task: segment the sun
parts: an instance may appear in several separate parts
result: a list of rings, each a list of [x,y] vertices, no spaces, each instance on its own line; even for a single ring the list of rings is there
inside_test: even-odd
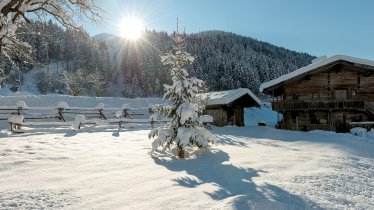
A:
[[[143,24],[141,20],[137,18],[123,18],[120,23],[119,26],[120,35],[125,38],[132,40],[136,40],[140,38],[141,38],[142,34],[143,34],[144,28]]]

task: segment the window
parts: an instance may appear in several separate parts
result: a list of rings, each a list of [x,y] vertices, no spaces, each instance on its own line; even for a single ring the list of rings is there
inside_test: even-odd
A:
[[[299,98],[299,96],[295,94],[293,94],[292,97],[293,100],[298,100]]]
[[[319,97],[319,93],[313,93],[312,96],[313,99],[318,99]]]
[[[357,90],[356,89],[352,89],[351,92],[352,97],[356,96],[357,94]]]
[[[352,122],[362,122],[363,121],[363,117],[361,116],[352,116],[352,120],[351,118]]]
[[[319,121],[315,115],[313,114],[311,114],[310,117],[310,123],[313,124],[318,124],[318,120]]]

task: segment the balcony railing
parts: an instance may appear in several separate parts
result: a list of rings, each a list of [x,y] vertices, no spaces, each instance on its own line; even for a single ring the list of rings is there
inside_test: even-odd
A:
[[[345,101],[274,101],[272,102],[272,106],[273,110],[279,111],[296,110],[365,110],[365,101],[349,100]]]

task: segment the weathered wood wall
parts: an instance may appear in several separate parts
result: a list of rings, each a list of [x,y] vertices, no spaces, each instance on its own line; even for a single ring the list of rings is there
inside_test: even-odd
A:
[[[349,126],[348,126],[350,122],[361,121],[369,121],[373,119],[365,112],[347,111],[334,111],[330,112],[324,111],[288,111],[284,113],[284,118],[285,128],[289,130],[298,130],[302,131],[317,130],[315,129],[322,130],[328,130],[340,132],[346,132]]]
[[[227,124],[227,115],[225,111],[224,111],[222,107],[217,107],[213,108],[207,108],[206,110],[206,114],[209,115],[213,116],[213,125],[220,126],[228,125]]]
[[[336,66],[331,66],[324,70],[318,73],[309,75],[299,80],[284,86],[283,99],[286,100],[327,100],[339,100],[337,93],[340,90],[345,90],[347,94],[346,99],[374,101],[374,74],[364,73],[363,69],[354,66],[350,66],[339,64],[334,65]]]
[[[352,100],[374,102],[374,71],[371,69],[367,70],[361,66],[347,64],[343,63],[336,63],[318,71],[317,73],[312,73],[296,81],[283,86],[283,101],[341,101]],[[324,110],[312,110],[298,111],[286,110],[284,113],[284,119],[283,123],[286,129],[295,130],[312,130],[316,129],[337,131],[341,132],[346,131],[348,123],[356,120],[365,121],[374,120],[369,113],[357,108],[348,110],[332,110],[328,111]]]
[[[239,105],[229,106],[224,105],[220,106],[214,106],[210,107],[208,106],[205,112],[207,114],[213,116],[213,124],[217,126],[224,126],[229,125],[244,126],[244,107],[243,107]]]

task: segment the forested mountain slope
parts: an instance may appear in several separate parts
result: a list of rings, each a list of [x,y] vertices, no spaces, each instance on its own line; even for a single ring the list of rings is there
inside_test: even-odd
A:
[[[205,81],[209,90],[224,90],[242,87],[250,88],[253,92],[258,93],[258,88],[261,83],[278,77],[302,67],[308,65],[314,57],[305,53],[300,53],[276,46],[250,38],[226,32],[218,31],[207,31],[205,32],[185,35],[186,48],[189,53],[195,55],[196,59],[192,66],[187,67],[191,76],[195,76]],[[162,84],[169,82],[168,69],[160,63],[160,55],[171,48],[171,41],[170,36],[163,32],[153,32],[149,31],[145,34],[144,38],[136,43],[127,42],[120,38],[107,40],[106,44],[113,57],[114,63],[113,70],[118,83],[125,85],[119,86],[126,96],[137,95],[162,94]],[[142,91],[142,93],[136,93],[136,91]],[[142,89],[134,88],[138,86]]]
[[[207,81],[209,88],[213,90],[223,90],[241,87],[245,87],[249,88],[254,92],[258,92],[258,88],[261,83],[278,77],[281,75],[288,73],[306,65],[310,64],[313,57],[305,53],[300,53],[276,46],[247,37],[242,36],[231,33],[218,31],[208,31],[189,35],[187,39],[187,47],[190,53],[195,54],[197,58],[191,73]]]
[[[84,31],[68,31],[50,21],[48,22],[35,22],[19,29],[21,38],[32,46],[34,50],[33,56],[39,65],[20,62],[21,71],[25,73],[33,69],[40,69],[33,80],[42,93],[55,92],[68,92],[75,95],[87,95],[137,97],[162,96],[163,92],[163,84],[171,82],[168,67],[162,65],[160,56],[172,48],[171,35],[164,32],[148,31],[144,32],[142,39],[135,41],[129,41],[123,38],[108,34],[100,34],[92,38]],[[193,65],[187,67],[191,75],[206,81],[207,88],[212,91],[230,89],[242,87],[250,88],[253,92],[258,93],[258,88],[261,83],[275,78],[309,64],[314,57],[305,53],[296,52],[247,37],[221,31],[208,31],[184,35],[187,51],[197,57]],[[17,70],[9,64],[6,72],[7,83],[16,85],[18,77]],[[8,65],[0,61],[0,65]],[[52,72],[51,66],[56,66]]]

